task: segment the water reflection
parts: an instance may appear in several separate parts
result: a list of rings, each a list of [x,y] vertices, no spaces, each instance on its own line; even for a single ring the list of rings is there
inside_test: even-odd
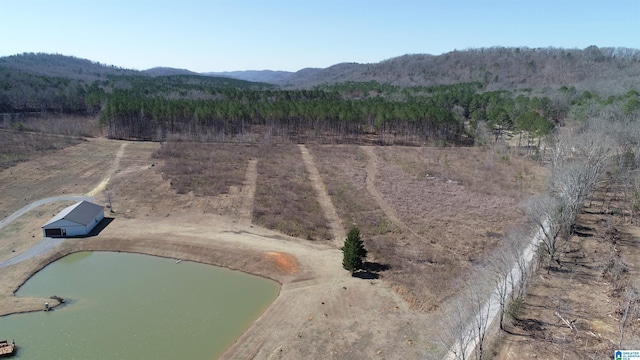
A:
[[[184,261],[177,264],[174,260],[134,254],[97,252],[84,252],[70,255],[48,266],[33,277],[18,291],[17,296],[31,296],[48,297],[55,294],[69,300],[69,304],[54,311],[12,315],[0,319],[0,339],[15,339],[20,349],[16,358],[31,359],[210,359],[218,357],[264,310],[278,295],[279,285],[272,281],[235,271]]]

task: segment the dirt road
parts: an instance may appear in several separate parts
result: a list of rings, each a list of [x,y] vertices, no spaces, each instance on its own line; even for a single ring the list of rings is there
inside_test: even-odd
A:
[[[312,156],[304,145],[300,144],[299,147],[309,178],[309,180],[316,193],[317,198],[325,218],[331,229],[335,247],[338,248],[342,247],[346,234],[344,227],[340,219],[317,169]]]
[[[462,336],[462,340],[458,340],[450,349],[445,358],[447,360],[454,360],[459,358],[459,354],[467,354],[468,357],[474,352],[478,345],[479,341],[479,335],[475,329],[480,325],[484,323],[485,328],[489,328],[497,322],[501,309],[499,300],[500,294],[500,290],[496,288],[491,294],[489,298],[484,305],[474,316],[467,328],[465,328]],[[527,267],[534,258],[535,253],[544,236],[544,232],[541,228],[531,239],[530,244],[522,251],[522,258]],[[505,297],[509,297],[521,280],[522,273],[520,271],[518,263],[515,263],[509,274],[509,279],[504,290]],[[542,225],[547,227],[546,220]]]

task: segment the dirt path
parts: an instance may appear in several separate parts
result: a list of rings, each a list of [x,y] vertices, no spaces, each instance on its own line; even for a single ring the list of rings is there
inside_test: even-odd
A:
[[[501,310],[499,301],[500,297],[500,289],[495,289],[491,294],[483,307],[473,314],[474,318],[464,331],[463,341],[457,340],[451,347],[444,360],[455,360],[459,358],[457,355],[463,353],[462,347],[465,346],[464,353],[468,355],[473,354],[480,340],[476,330],[477,324],[487,323],[486,328],[492,328],[498,320]],[[540,228],[531,239],[529,245],[522,251],[522,257],[527,267],[533,261],[535,253],[544,236],[544,231]],[[509,297],[521,280],[522,273],[519,270],[519,264],[515,263],[509,273],[509,280],[506,285],[504,291],[504,299]],[[542,225],[548,230],[547,220]]]
[[[249,224],[252,222],[253,207],[257,178],[257,159],[251,159],[248,163],[244,182],[240,194],[240,208],[238,212],[239,214],[239,221]]]
[[[368,155],[369,159],[365,168],[366,174],[366,188],[376,203],[382,210],[389,221],[399,228],[406,231],[413,236],[423,242],[428,243],[446,253],[453,259],[461,260],[462,258],[459,254],[447,248],[441,243],[434,243],[425,237],[419,234],[400,219],[393,208],[385,201],[375,184],[375,180],[378,169],[378,158],[374,151],[374,147],[370,146],[361,146],[364,152]]]
[[[324,216],[328,223],[332,232],[335,246],[338,248],[342,247],[346,234],[345,230],[329,195],[316,167],[312,156],[304,145],[300,144],[299,147],[306,169],[309,175],[309,180],[316,193],[317,198],[323,212]]]
[[[395,212],[383,198],[375,184],[375,178],[378,170],[378,162],[377,157],[373,150],[373,146],[361,146],[364,152],[368,155],[369,159],[366,166],[366,188],[373,198],[376,203],[383,211],[388,219],[395,225],[402,229],[406,230],[414,236],[422,240],[426,241],[428,240],[418,234],[409,227],[401,220],[398,217]]]
[[[123,157],[125,152],[125,149],[128,143],[124,142],[120,147],[117,153],[110,169],[106,175],[103,179],[95,188],[90,191],[87,195],[93,197],[106,189],[111,177],[117,172],[120,161]]]

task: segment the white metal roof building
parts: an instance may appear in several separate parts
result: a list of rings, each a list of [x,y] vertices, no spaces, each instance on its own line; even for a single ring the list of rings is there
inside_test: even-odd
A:
[[[62,237],[85,236],[89,234],[93,229],[104,217],[104,207],[87,201],[81,201],[64,209],[43,226],[42,227],[44,237]]]

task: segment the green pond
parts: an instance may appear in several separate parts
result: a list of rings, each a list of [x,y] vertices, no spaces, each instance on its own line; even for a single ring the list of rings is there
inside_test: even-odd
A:
[[[212,359],[220,356],[271,303],[279,295],[280,286],[275,282],[240,272],[197,263],[134,254],[103,252],[82,252],[67,256],[49,265],[26,282],[16,294],[22,297],[46,297],[57,295],[68,300],[66,304],[54,310],[0,317],[0,339],[15,340],[19,348],[16,359]]]

